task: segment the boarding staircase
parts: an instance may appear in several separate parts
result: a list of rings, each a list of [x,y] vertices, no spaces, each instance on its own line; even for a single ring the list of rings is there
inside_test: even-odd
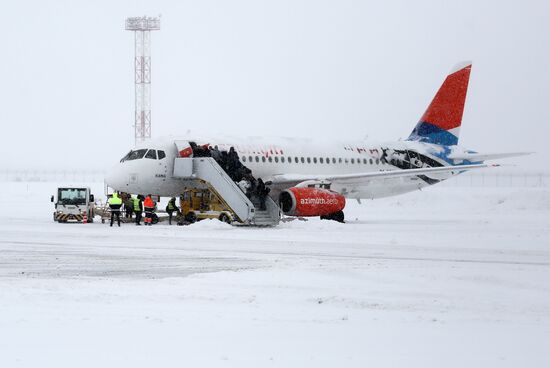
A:
[[[234,214],[240,225],[253,226],[274,226],[278,224],[280,220],[280,210],[276,203],[268,196],[266,200],[265,210],[261,210],[259,200],[253,199],[252,202],[214,159],[209,157],[202,157],[198,158],[175,158],[173,177],[185,180],[191,185],[194,183],[205,183],[209,186],[210,190],[217,194],[227,205]]]

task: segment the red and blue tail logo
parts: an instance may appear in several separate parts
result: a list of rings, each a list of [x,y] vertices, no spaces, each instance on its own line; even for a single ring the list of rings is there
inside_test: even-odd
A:
[[[468,86],[472,62],[466,62],[456,65],[445,80],[432,101],[407,140],[412,140],[441,145],[454,145],[458,144],[459,133],[460,129]]]

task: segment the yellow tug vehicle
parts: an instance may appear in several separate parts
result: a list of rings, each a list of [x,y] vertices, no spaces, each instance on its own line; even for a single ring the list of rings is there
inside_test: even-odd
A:
[[[180,196],[180,205],[181,215],[185,222],[192,223],[205,219],[217,219],[223,222],[230,223],[235,220],[234,216],[228,206],[224,202],[220,200],[218,196],[209,189],[186,189]]]

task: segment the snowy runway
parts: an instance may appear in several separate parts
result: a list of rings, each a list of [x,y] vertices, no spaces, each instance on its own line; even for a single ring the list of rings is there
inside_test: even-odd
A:
[[[186,227],[161,225],[149,228],[126,225],[115,229],[100,223],[82,225],[58,224],[51,220],[52,205],[47,201],[56,186],[45,183],[1,183],[0,205],[4,208],[0,220],[0,367],[71,366],[220,366],[224,367],[293,366],[421,366],[548,366],[550,353],[550,191],[538,188],[436,188],[391,199],[348,204],[346,225],[318,220],[288,222],[274,229],[235,228],[212,220]],[[93,189],[99,198],[102,187]]]

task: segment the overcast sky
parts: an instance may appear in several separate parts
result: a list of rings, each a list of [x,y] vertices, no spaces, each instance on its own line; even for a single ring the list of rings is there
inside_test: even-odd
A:
[[[0,167],[39,168],[108,168],[133,146],[134,91],[133,76],[133,33],[123,30],[126,16],[162,15],[161,30],[152,34],[152,94],[153,136],[184,133],[197,127],[217,133],[348,138],[406,139],[453,64],[463,60],[474,61],[459,144],[482,152],[536,150],[538,155],[515,161],[531,168],[547,165],[544,156],[550,129],[550,1],[300,1],[214,1],[4,1],[1,8],[2,52],[0,59],[1,125],[4,131],[0,154]]]

